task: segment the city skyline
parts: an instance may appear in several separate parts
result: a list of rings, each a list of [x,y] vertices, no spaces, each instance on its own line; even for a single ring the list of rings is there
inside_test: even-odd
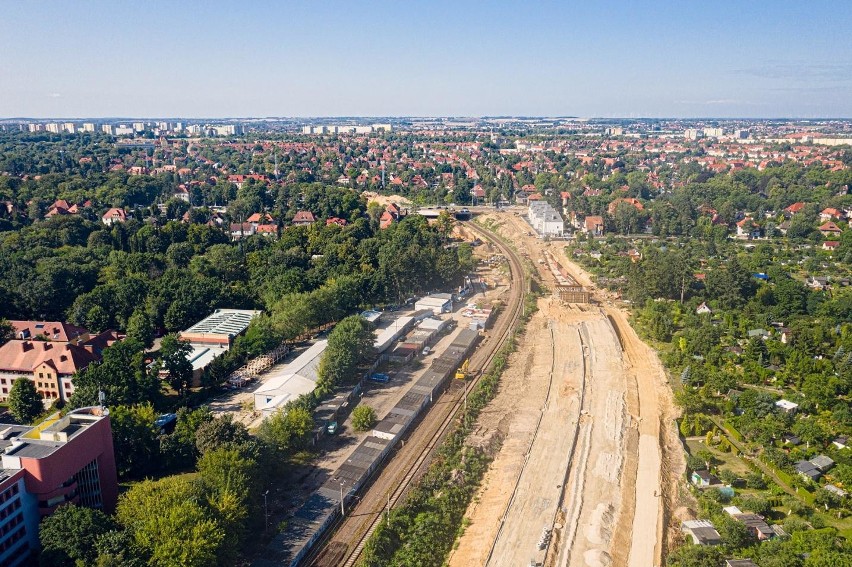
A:
[[[0,40],[0,50],[13,55],[0,61],[0,118],[164,117],[478,116],[536,116],[708,118],[852,117],[852,49],[844,39],[852,14],[842,2],[824,2],[820,10],[790,2],[682,6],[660,0],[632,7],[619,2],[516,5],[504,2],[482,5],[441,2],[411,6],[376,1],[356,6],[340,3],[278,5],[264,2],[241,7],[231,2],[119,5],[105,2],[14,4],[2,8],[7,31]]]

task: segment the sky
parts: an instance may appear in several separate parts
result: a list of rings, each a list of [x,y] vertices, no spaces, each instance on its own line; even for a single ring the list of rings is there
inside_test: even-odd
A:
[[[101,117],[442,116],[719,117],[852,117],[852,2],[844,0],[806,2],[785,0],[717,0],[453,1],[236,1],[2,0],[0,10],[0,117],[65,118]]]

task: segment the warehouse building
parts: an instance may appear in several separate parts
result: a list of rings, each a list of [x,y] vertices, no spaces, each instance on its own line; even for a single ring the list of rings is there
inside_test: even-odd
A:
[[[193,387],[199,386],[204,369],[216,358],[231,348],[237,336],[245,332],[253,318],[260,314],[258,310],[217,309],[209,316],[179,334],[181,340],[188,342],[193,349],[187,357],[193,367]]]
[[[267,380],[254,392],[254,399],[255,409],[263,413],[266,418],[285,406],[288,402],[296,400],[300,396],[311,392],[316,388],[320,360],[328,344],[328,340],[319,340],[290,363],[280,368],[273,368]]]
[[[415,304],[415,311],[429,310],[438,315],[451,312],[453,308],[453,298],[451,293],[436,293],[424,297],[418,300]]]

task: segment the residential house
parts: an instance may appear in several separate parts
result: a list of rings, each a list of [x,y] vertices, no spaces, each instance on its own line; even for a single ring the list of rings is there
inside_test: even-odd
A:
[[[273,217],[268,213],[263,213],[263,214],[256,212],[249,216],[246,221],[256,227],[262,224],[269,224],[273,222]]]
[[[775,406],[783,412],[787,414],[794,414],[798,407],[798,404],[792,402],[785,399],[782,399],[775,402]]]
[[[387,210],[385,210],[382,214],[379,220],[379,225],[380,229],[385,229],[389,227],[397,221],[396,217]]]
[[[276,237],[278,228],[276,224],[258,224],[255,230],[255,234],[259,234],[268,237]]]
[[[833,251],[837,250],[841,242],[837,241],[825,241],[822,245],[822,249],[826,251]]]
[[[694,471],[691,476],[691,480],[694,485],[700,488],[705,488],[721,484],[720,479],[706,470],[702,470],[698,471]]]
[[[184,185],[181,185],[176,188],[172,194],[172,198],[178,199],[188,203],[190,202],[190,193]]]
[[[849,437],[845,435],[841,435],[833,439],[832,444],[839,449],[844,449],[848,448],[849,444]]]
[[[331,217],[326,219],[326,226],[334,225],[338,225],[339,226],[344,227],[347,225],[347,221],[344,219],[336,217]]]
[[[585,218],[584,223],[584,231],[588,234],[592,236],[599,236],[603,235],[604,231],[604,219],[600,216],[594,216],[590,215]]]
[[[106,226],[111,226],[117,223],[123,223],[127,221],[127,216],[124,210],[120,208],[110,208],[102,217],[102,221]]]
[[[841,220],[845,220],[845,213],[837,208],[826,208],[821,211],[819,216],[820,220],[824,221]]]
[[[810,461],[815,467],[823,473],[827,472],[836,464],[830,457],[821,454],[811,458]]]
[[[633,206],[638,211],[644,211],[644,206],[638,199],[632,198],[620,198],[612,201],[608,206],[608,212],[610,215],[614,215],[618,207],[621,203],[625,203]]]
[[[732,518],[745,525],[747,529],[757,540],[762,541],[770,539],[776,535],[774,530],[768,524],[762,516],[752,513],[742,513],[740,514],[733,514]]]
[[[789,206],[784,209],[785,216],[792,216],[802,211],[805,206],[805,202],[796,202]]]
[[[749,239],[755,239],[760,237],[760,227],[751,217],[746,217],[736,223],[736,235],[738,238]]]
[[[706,302],[702,302],[696,309],[696,313],[699,314],[711,314],[712,310],[707,306]]]
[[[689,520],[682,522],[681,532],[688,535],[692,538],[694,544],[699,545],[720,545],[722,542],[721,536],[709,520]]]
[[[808,278],[807,283],[808,287],[817,290],[822,290],[828,287],[828,278],[820,276],[813,276]]]
[[[293,218],[292,223],[295,226],[309,226],[315,222],[315,218],[313,214],[309,211],[302,210],[297,212]]]
[[[230,223],[230,235],[232,240],[238,240],[245,237],[255,234],[256,230],[256,227],[250,223],[246,222],[247,223]]]
[[[802,444],[801,439],[797,436],[791,433],[787,433],[782,436],[782,440],[785,445],[798,446]]]
[[[821,471],[812,463],[806,460],[801,460],[794,463],[794,468],[799,475],[805,478],[816,482],[822,475]]]
[[[824,237],[835,237],[841,235],[842,231],[834,221],[828,221],[821,225],[818,229]]]

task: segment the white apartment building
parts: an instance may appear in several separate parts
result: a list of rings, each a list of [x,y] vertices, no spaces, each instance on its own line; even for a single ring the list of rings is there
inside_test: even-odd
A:
[[[723,128],[704,128],[703,133],[705,137],[717,138],[721,138],[723,135]]]
[[[552,236],[561,237],[564,233],[564,221],[560,214],[548,203],[543,201],[534,201],[529,204],[528,213],[528,219],[533,228],[538,232],[540,236]]]

